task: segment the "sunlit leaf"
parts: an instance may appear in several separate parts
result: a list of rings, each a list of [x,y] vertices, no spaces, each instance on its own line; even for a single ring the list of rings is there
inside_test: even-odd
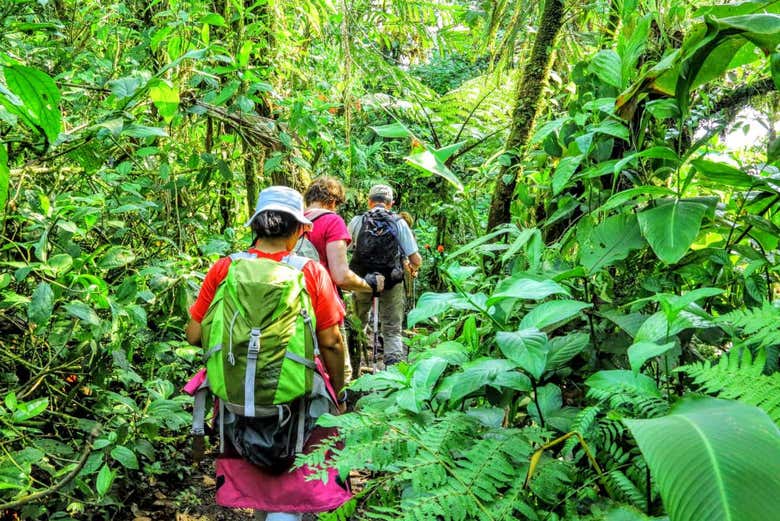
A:
[[[18,97],[20,105],[8,102],[4,103],[7,108],[20,116],[31,128],[44,134],[49,144],[53,143],[57,138],[62,128],[62,117],[59,109],[60,93],[52,78],[42,71],[21,65],[7,65],[2,68],[8,90]]]
[[[688,398],[673,407],[669,415],[652,419],[623,421],[633,434],[659,488],[662,499],[671,521],[705,520],[712,521],[730,521],[765,520],[776,518],[777,500],[780,494],[780,431],[762,409],[743,403],[709,398]]]
[[[149,95],[159,113],[166,122],[170,122],[173,117],[177,114],[180,100],[178,88],[166,81],[162,80],[156,80],[150,83]]]
[[[666,264],[673,264],[680,260],[686,253],[698,234],[706,208],[702,203],[680,200],[666,203],[639,213],[637,217],[642,234],[646,239],[657,256]]]

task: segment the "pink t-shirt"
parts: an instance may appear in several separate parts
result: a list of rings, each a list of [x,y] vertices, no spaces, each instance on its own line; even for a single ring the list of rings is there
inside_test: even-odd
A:
[[[313,228],[308,235],[309,241],[313,244],[317,251],[320,259],[320,263],[329,271],[326,247],[327,243],[344,240],[348,246],[352,240],[344,221],[340,216],[334,213],[327,213],[323,214],[321,210],[317,209],[305,211],[306,217],[310,219],[317,216],[318,214],[322,214],[313,221]]]

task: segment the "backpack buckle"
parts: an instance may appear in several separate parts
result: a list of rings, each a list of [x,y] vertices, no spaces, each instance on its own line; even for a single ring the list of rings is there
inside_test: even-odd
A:
[[[260,328],[253,328],[250,333],[247,358],[252,360],[256,360],[259,353],[260,348],[260,344],[261,332]]]

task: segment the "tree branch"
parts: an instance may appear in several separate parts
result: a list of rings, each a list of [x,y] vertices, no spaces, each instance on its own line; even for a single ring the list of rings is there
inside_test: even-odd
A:
[[[0,511],[7,510],[13,510],[23,505],[33,501],[39,500],[58,491],[66,485],[76,477],[84,466],[93,449],[92,443],[99,433],[100,427],[96,425],[92,430],[87,440],[86,445],[75,467],[61,480],[47,489],[31,494],[10,502],[0,504]]]

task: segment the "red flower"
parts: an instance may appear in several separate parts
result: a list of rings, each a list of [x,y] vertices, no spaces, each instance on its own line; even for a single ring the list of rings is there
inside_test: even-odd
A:
[[[440,245],[437,246],[437,250],[439,253],[443,253],[444,251],[444,246],[440,244]]]
[[[425,244],[425,246],[424,246],[426,250],[430,250],[431,248],[430,244]]]

